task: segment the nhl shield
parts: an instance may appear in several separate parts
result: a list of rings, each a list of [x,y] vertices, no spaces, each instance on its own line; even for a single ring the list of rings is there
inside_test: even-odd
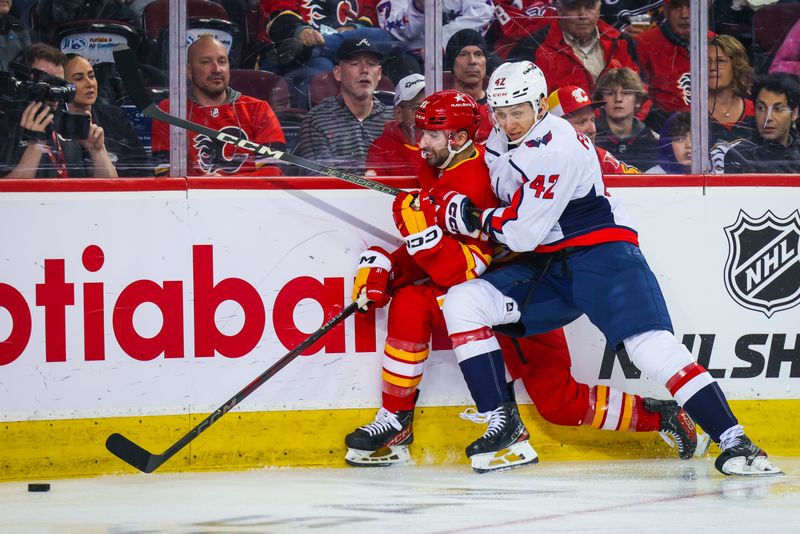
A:
[[[769,318],[776,312],[794,307],[800,302],[800,209],[782,220],[769,211],[758,218],[753,218],[741,210],[735,223],[724,228],[728,242],[729,248],[724,277],[727,290],[732,298],[743,307],[762,312]]]

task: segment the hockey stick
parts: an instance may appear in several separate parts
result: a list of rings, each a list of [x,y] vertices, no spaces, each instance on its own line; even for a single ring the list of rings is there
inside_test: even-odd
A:
[[[106,448],[112,453],[127,463],[145,473],[151,473],[157,469],[209,427],[302,353],[338,324],[351,315],[361,306],[366,306],[364,301],[359,300],[348,305],[337,315],[332,318],[304,341],[284,356],[236,394],[161,454],[153,454],[138,445],[119,433],[111,434],[106,441]]]
[[[295,156],[246,139],[228,134],[169,114],[160,109],[152,100],[138,70],[136,55],[127,45],[121,44],[114,47],[113,54],[117,70],[129,95],[140,112],[146,116],[181,128],[203,134],[220,142],[233,144],[238,147],[257,154],[273,158],[322,174],[349,182],[359,186],[395,196],[403,192],[399,189],[362,177],[319,164],[301,157]]]

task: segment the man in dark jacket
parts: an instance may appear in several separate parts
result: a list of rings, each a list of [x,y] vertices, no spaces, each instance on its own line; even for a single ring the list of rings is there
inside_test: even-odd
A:
[[[9,62],[21,51],[25,48],[31,45],[31,41],[28,29],[16,18],[9,14],[12,6],[12,0],[0,0],[0,71],[7,71]]]
[[[757,79],[752,88],[755,104],[756,131],[751,139],[742,141],[729,149],[725,156],[724,173],[800,173],[800,139],[797,132],[798,108],[800,104],[800,85],[796,77],[785,73],[776,73],[763,76]]]

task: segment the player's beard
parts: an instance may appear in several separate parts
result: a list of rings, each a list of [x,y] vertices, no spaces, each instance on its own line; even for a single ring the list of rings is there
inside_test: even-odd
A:
[[[449,155],[449,153],[446,149],[444,150],[421,150],[421,154],[424,159],[429,166],[433,167],[437,167],[444,163]]]

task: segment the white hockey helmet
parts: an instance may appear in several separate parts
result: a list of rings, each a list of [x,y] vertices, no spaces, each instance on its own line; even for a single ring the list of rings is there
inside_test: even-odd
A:
[[[548,93],[546,80],[544,74],[533,62],[526,61],[508,62],[501,65],[494,71],[490,78],[487,89],[487,102],[492,109],[519,104],[530,101],[535,113],[534,123],[531,129],[541,120],[544,114],[539,111],[545,108]],[[523,139],[520,138],[517,143]]]
[[[547,85],[543,72],[531,61],[521,61],[503,64],[495,70],[490,79],[487,90],[487,98],[489,106],[493,108],[514,105],[526,102],[530,102],[538,110],[540,100],[548,96]]]

